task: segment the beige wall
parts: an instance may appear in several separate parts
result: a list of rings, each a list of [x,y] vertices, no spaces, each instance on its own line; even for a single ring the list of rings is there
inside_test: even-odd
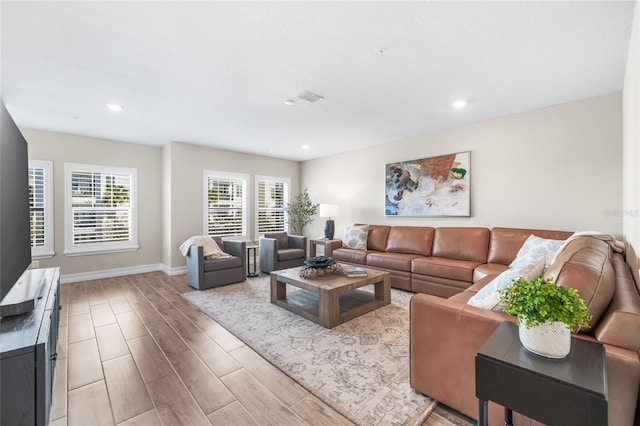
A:
[[[249,180],[248,209],[250,213],[254,211],[254,180],[256,175],[284,177],[291,179],[290,193],[294,196],[300,191],[300,162],[284,160],[217,149],[208,148],[184,143],[172,142],[170,146],[170,191],[171,200],[170,204],[171,212],[169,240],[165,246],[169,248],[170,263],[164,263],[171,268],[180,267],[186,265],[185,259],[178,250],[180,244],[192,235],[201,235],[203,231],[203,170],[210,170],[249,174]],[[255,231],[252,227],[253,218],[249,218],[249,238],[253,240]]]
[[[62,276],[66,275],[131,267],[160,264],[162,236],[160,231],[162,222],[161,161],[161,150],[158,148],[71,135],[22,129],[23,134],[28,142],[29,157],[33,159],[53,161],[54,187],[54,215],[55,255],[52,259],[40,260],[40,267],[60,266]],[[132,252],[77,256],[64,256],[64,219],[65,215],[64,196],[64,163],[79,163],[134,168],[138,170],[138,209],[139,250]]]
[[[40,261],[40,267],[60,266],[62,275],[79,274],[88,274],[116,269],[141,267],[173,269],[185,266],[186,262],[177,247],[190,236],[203,234],[203,169],[249,174],[249,212],[253,212],[254,200],[253,183],[256,175],[285,177],[291,179],[291,195],[299,193],[300,169],[299,162],[277,159],[174,142],[158,148],[58,133],[21,129],[29,145],[29,156],[33,159],[54,161],[54,171],[55,257]],[[132,252],[77,256],[64,256],[64,162],[138,168],[138,206],[139,250]],[[253,218],[249,218],[251,237]]]
[[[640,261],[637,256],[640,252],[640,119],[640,7],[636,5],[634,20],[625,77],[623,96],[623,146],[624,160],[623,169],[624,173],[623,182],[624,193],[623,198],[623,215],[624,236],[626,241],[633,249],[628,256],[629,263],[633,265],[634,275],[638,284],[640,276]]]
[[[622,187],[622,105],[620,92],[492,120],[429,135],[422,135],[381,145],[371,148],[304,162],[302,166],[302,186],[307,187],[314,202],[340,204],[340,216],[336,219],[336,236],[341,236],[345,226],[358,222],[378,224],[446,226],[500,226],[568,230],[597,230],[622,236]],[[386,163],[447,154],[471,150],[471,218],[419,218],[385,217],[384,212],[384,171]],[[309,227],[308,236],[321,236],[324,220],[317,220]]]

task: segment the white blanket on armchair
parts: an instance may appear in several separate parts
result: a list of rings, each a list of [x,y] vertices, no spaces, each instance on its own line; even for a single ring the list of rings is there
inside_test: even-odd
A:
[[[191,245],[198,245],[203,247],[203,254],[205,258],[213,259],[220,258],[228,258],[233,257],[229,254],[224,252],[218,245],[212,237],[206,236],[193,236],[188,239],[180,246],[180,250],[183,256],[186,256],[188,253]]]

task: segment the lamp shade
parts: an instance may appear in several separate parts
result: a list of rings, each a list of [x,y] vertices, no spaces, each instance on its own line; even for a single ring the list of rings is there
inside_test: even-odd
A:
[[[330,217],[328,218],[340,216],[339,215],[339,205],[331,204],[320,204],[319,207],[319,217]]]

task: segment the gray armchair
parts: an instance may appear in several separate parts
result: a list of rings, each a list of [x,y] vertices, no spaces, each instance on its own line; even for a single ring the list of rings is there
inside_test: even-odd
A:
[[[259,260],[260,270],[265,273],[269,273],[275,270],[285,269],[303,265],[307,257],[307,238],[303,236],[297,236],[289,235],[285,232],[278,232],[276,233],[265,233],[263,238],[259,239]]]
[[[202,290],[233,283],[242,282],[246,280],[246,242],[242,241],[224,241],[219,237],[212,237],[224,252],[232,255],[232,258],[216,259],[205,259],[203,255],[203,246],[191,245],[187,257],[187,266],[188,284],[195,289]]]

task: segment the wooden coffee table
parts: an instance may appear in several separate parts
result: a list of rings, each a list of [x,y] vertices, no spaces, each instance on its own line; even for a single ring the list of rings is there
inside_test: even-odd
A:
[[[310,279],[300,278],[299,273],[302,267],[271,272],[271,302],[329,329],[390,303],[390,273],[366,268],[368,276],[350,278],[339,275],[332,275]],[[358,289],[370,284],[374,285],[374,293]],[[287,284],[303,290],[287,293]]]

